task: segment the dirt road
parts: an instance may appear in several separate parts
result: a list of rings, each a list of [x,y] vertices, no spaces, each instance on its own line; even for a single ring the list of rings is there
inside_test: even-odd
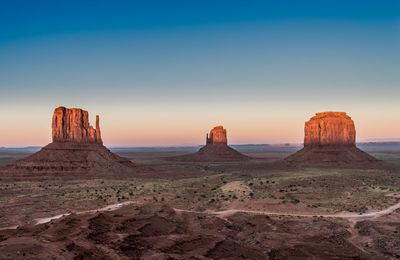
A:
[[[202,214],[214,215],[219,217],[224,218],[237,213],[244,213],[256,215],[275,215],[284,216],[307,217],[319,217],[336,218],[357,219],[361,219],[374,218],[386,215],[391,213],[400,208],[400,202],[399,202],[385,209],[378,211],[374,211],[365,213],[361,213],[341,212],[333,214],[301,214],[293,212],[279,212],[263,211],[259,211],[240,209],[231,209],[220,211],[213,211],[209,210],[203,211],[197,211],[181,209],[173,208],[177,212],[184,212]],[[78,212],[71,212],[77,214],[95,213],[96,212],[113,211],[127,205],[136,204],[140,205],[141,203],[134,201],[127,201],[122,203],[109,205],[98,209],[82,211]],[[70,215],[71,213],[62,214],[50,217],[42,218],[35,219],[35,224],[43,224],[51,221],[57,219]],[[11,227],[0,228],[0,230],[11,229],[15,229],[19,226],[9,226]],[[391,194],[388,196],[400,197],[400,194]]]

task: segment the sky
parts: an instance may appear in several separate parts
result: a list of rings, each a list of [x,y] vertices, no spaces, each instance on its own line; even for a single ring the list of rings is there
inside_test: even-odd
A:
[[[101,1],[0,1],[0,146],[29,146],[44,145],[51,142],[51,116],[57,106],[78,107],[89,111],[91,123],[99,114],[103,141],[107,146],[159,146],[204,144],[206,132],[217,124],[226,127],[230,144],[303,142],[304,123],[317,112],[330,111],[346,111],[356,123],[357,141],[400,139],[400,1],[337,0],[333,1],[223,1]]]

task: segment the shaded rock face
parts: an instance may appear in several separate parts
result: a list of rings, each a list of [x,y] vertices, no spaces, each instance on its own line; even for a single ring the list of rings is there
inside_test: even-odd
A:
[[[57,107],[54,112],[52,123],[52,130],[53,142],[67,142],[80,143],[84,144],[93,143],[102,144],[102,142],[99,124],[99,116],[96,116],[96,130],[89,124],[89,116],[88,112],[81,109],[73,108]]]
[[[210,134],[207,134],[206,139],[206,144],[222,144],[227,145],[227,136],[226,129],[223,128],[223,126],[215,126],[210,132]]]
[[[304,148],[284,159],[285,163],[291,166],[301,167],[316,166],[349,167],[366,167],[377,166],[380,161],[368,154],[357,148],[355,144],[355,128],[353,120],[343,112],[325,112],[318,113],[307,122],[305,124]]]
[[[305,147],[312,146],[324,146],[328,145],[337,146],[346,145],[355,146],[355,128],[353,120],[344,112],[324,112],[322,113],[318,113],[307,122],[305,124],[304,133],[305,131],[304,144]]]

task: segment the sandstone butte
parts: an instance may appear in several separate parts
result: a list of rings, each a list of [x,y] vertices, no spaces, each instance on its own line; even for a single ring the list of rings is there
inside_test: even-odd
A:
[[[102,141],[99,123],[99,116],[96,117],[96,129],[89,124],[89,112],[76,108],[57,107],[54,111],[52,122],[52,136],[53,142],[44,147],[38,152],[0,169],[0,177],[5,178],[18,178],[43,177],[56,174],[59,176],[77,177],[84,173],[88,173],[98,175],[103,174],[103,175],[131,173],[137,166],[127,159],[119,156],[111,152],[104,146]]]
[[[198,152],[181,156],[171,157],[165,158],[168,160],[178,161],[205,162],[243,161],[249,160],[250,158],[240,153],[234,149],[227,145],[227,131],[221,126],[216,126],[211,130],[209,134],[206,134],[206,145],[199,150]]]
[[[304,147],[311,146],[338,145],[355,145],[356,137],[356,133],[354,123],[352,119],[344,112],[324,112],[322,113],[318,113],[307,122],[305,123],[304,134],[305,132],[304,141]]]
[[[211,130],[209,134],[206,135],[206,145],[211,144],[222,144],[227,145],[227,136],[226,129],[223,128],[223,126],[216,126]]]
[[[380,161],[356,147],[356,134],[354,122],[345,112],[324,112],[317,114],[305,123],[304,132],[304,148],[284,159],[283,161],[292,166],[326,166],[353,167],[377,165]]]
[[[94,143],[102,145],[101,133],[99,123],[99,115],[96,116],[96,130],[89,124],[89,116],[88,112],[81,109],[75,108],[70,109],[63,107],[59,107],[54,110],[52,125],[52,136],[53,142],[72,142],[76,143],[87,144]]]

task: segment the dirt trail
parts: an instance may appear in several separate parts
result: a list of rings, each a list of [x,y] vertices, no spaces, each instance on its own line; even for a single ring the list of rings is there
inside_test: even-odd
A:
[[[340,212],[333,214],[303,214],[287,212],[258,211],[241,209],[231,209],[220,211],[213,211],[207,210],[202,212],[189,210],[179,209],[174,208],[175,211],[180,212],[186,212],[207,214],[214,215],[224,218],[231,215],[238,213],[245,213],[257,215],[274,215],[287,216],[310,217],[321,217],[344,218],[356,219],[365,218],[374,218],[386,215],[391,213],[400,208],[400,200],[399,202],[387,208],[380,211],[376,211],[363,213]],[[387,196],[395,197],[400,199],[400,194],[388,194]]]
[[[141,204],[141,203],[133,201],[126,201],[126,202],[115,204],[109,205],[102,208],[90,210],[82,211],[77,212],[73,211],[71,213],[67,213],[54,216],[50,217],[42,218],[35,219],[36,225],[46,223],[52,221],[50,220],[58,219],[62,217],[67,216],[73,213],[76,214],[82,214],[100,212],[109,211],[113,211],[118,209],[124,206],[134,204]],[[14,226],[17,227],[19,226]]]
[[[177,212],[184,212],[202,214],[214,215],[219,217],[224,218],[237,213],[246,213],[256,215],[276,215],[283,216],[306,217],[322,217],[354,219],[359,219],[374,218],[386,215],[391,213],[400,208],[400,202],[399,202],[383,210],[379,211],[369,212],[361,214],[354,213],[348,212],[341,212],[333,214],[304,214],[284,212],[259,211],[240,209],[231,209],[220,211],[214,211],[210,210],[202,211],[198,211],[181,209],[173,208]],[[75,212],[75,211],[50,217],[42,218],[35,219],[35,225],[47,223],[54,219],[58,219],[71,214],[82,214],[100,212],[109,211],[113,211],[118,209],[124,206],[134,204],[141,205],[141,202],[133,201],[126,201],[126,202],[115,204],[110,205],[97,209]],[[13,229],[19,228],[17,226],[6,227],[0,228],[0,230]],[[400,194],[389,194],[388,196],[400,198]]]
[[[302,214],[286,212],[257,211],[252,210],[238,209],[232,209],[220,211],[202,211],[204,212],[190,210],[178,209],[174,208],[175,211],[180,212],[200,213],[204,214],[215,215],[224,218],[237,213],[246,213],[256,215],[272,215],[287,216],[310,217],[321,217],[344,218],[373,218],[389,214],[396,210],[400,208],[400,201],[398,203],[385,209],[380,211],[370,212],[360,214],[348,212],[341,212],[333,214]]]
[[[256,215],[271,215],[290,216],[309,217],[313,217],[342,218],[347,219],[350,223],[348,230],[352,235],[347,239],[350,243],[365,253],[368,254],[363,247],[361,243],[360,237],[357,230],[356,230],[355,226],[360,220],[375,218],[389,214],[400,208],[400,202],[399,202],[383,210],[379,211],[369,212],[362,214],[353,213],[349,212],[341,212],[334,214],[308,214],[286,213],[276,212],[262,211],[244,210],[232,209],[221,211],[208,211],[202,212],[187,210],[178,209],[174,209],[175,211],[180,212],[187,212],[208,214],[217,216],[224,219],[227,219],[227,217],[236,213],[246,213]],[[389,196],[400,198],[400,194],[389,194]]]
[[[348,229],[347,229],[351,234],[351,235],[347,240],[356,247],[363,252],[367,254],[369,253],[365,250],[365,249],[360,242],[360,236],[355,226],[359,221],[359,220],[352,218],[354,219],[349,219],[350,225]]]

